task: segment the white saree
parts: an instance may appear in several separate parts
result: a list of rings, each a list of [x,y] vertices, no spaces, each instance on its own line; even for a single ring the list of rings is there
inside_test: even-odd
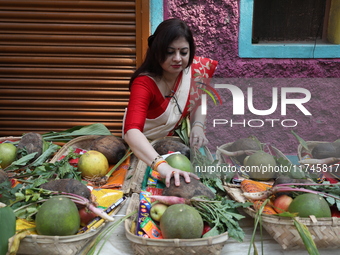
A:
[[[182,79],[179,82],[177,89],[171,99],[164,113],[154,119],[146,119],[143,132],[145,136],[149,139],[153,140],[158,138],[167,136],[175,127],[180,120],[182,116],[180,109],[183,113],[190,92],[191,74],[191,68],[189,67],[183,71]]]

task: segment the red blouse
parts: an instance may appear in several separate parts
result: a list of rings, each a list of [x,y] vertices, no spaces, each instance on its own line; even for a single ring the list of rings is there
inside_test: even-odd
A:
[[[130,96],[127,113],[125,118],[124,125],[124,134],[130,129],[134,128],[138,129],[143,132],[145,121],[146,118],[153,119],[161,115],[166,109],[171,99],[170,97],[166,98],[162,95],[157,85],[154,80],[147,76],[138,76],[134,81],[131,87]]]

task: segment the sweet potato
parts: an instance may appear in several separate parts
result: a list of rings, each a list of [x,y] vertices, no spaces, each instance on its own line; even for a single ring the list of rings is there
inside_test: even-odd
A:
[[[45,190],[57,191],[75,194],[86,198],[90,200],[91,194],[90,190],[88,189],[86,185],[75,179],[59,179],[57,180],[52,180],[48,182],[41,185],[40,184],[40,188],[47,189]]]
[[[171,178],[169,187],[165,187],[163,191],[162,195],[167,196],[175,196],[184,198],[189,199],[196,196],[204,196],[213,199],[215,198],[215,194],[206,186],[198,180],[193,178],[191,178],[191,182],[190,183],[186,183],[184,177],[180,176],[180,186],[175,186],[174,182],[174,178]]]
[[[241,188],[243,192],[249,192],[247,193],[257,192],[261,192],[266,191],[266,190],[271,188],[272,186],[268,184],[267,184],[257,181],[245,179],[241,182]]]
[[[90,148],[92,150],[98,151],[105,155],[105,156],[108,160],[110,164],[115,164],[120,161],[119,160],[123,158],[126,153],[127,148],[123,140],[113,135],[108,135],[104,136],[101,136],[96,139],[91,143]]]
[[[272,215],[277,214],[277,213],[273,207],[269,204],[266,204],[263,208],[262,214],[267,214]],[[263,201],[257,200],[259,201],[254,201],[254,205],[253,203],[254,208],[256,211],[260,210],[260,207],[261,209],[263,203],[265,202]]]
[[[176,141],[166,138],[162,138],[154,144],[154,148],[158,154],[163,155],[167,154],[170,152],[176,152],[178,151],[185,156],[190,159],[190,148],[186,145],[178,141]]]

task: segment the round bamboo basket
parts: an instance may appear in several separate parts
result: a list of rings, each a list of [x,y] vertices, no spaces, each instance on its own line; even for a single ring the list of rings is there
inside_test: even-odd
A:
[[[244,178],[249,178],[248,174],[245,172],[241,170],[241,165],[242,166],[235,157],[230,157],[226,155],[225,155],[218,150],[216,150],[216,159],[218,160],[218,164],[226,164],[235,167],[235,171],[234,169],[235,174],[237,173]],[[273,146],[262,143],[261,144],[264,149],[264,151],[278,158],[283,158],[286,160],[291,163],[291,162],[280,150]],[[218,147],[226,151],[230,151],[230,148],[233,143],[227,143],[220,146]]]
[[[216,157],[220,164],[223,163],[227,163],[235,165],[240,165],[240,162],[237,161],[235,157],[230,157],[223,154],[218,150],[216,152]],[[264,147],[264,151],[270,154],[279,158],[281,157],[289,161],[290,163],[290,161],[280,150],[273,146],[262,143],[260,144]],[[230,148],[233,143],[231,142],[232,143],[227,143],[220,146],[219,147],[227,151],[230,151]]]
[[[319,141],[306,141],[306,143],[308,150],[305,149],[307,148],[305,148],[300,144],[299,143],[298,150],[298,159],[301,160],[303,159],[305,154],[310,154],[313,149],[317,144],[323,143],[327,143],[329,142]]]
[[[228,239],[228,234],[227,232],[217,236],[204,238],[190,239],[152,239],[138,236],[131,232],[131,228],[134,221],[135,221],[136,217],[129,217],[125,222],[125,230],[127,239],[131,240],[131,245],[135,255],[156,255],[163,254],[161,255],[180,254],[195,254],[216,255],[221,254],[221,252]],[[128,214],[138,209],[139,203],[139,194],[135,193],[131,196],[130,202],[127,209],[126,214]]]
[[[92,141],[99,137],[98,135],[90,135],[86,136],[80,136],[71,140],[63,145],[50,161],[52,163],[54,163],[60,159],[60,157],[67,155],[75,149],[77,148],[85,150],[89,150],[91,145]]]
[[[38,255],[42,254],[57,255],[74,255],[83,250],[85,246],[91,242],[95,237],[98,234],[104,229],[104,225],[95,230],[85,233],[77,235],[65,236],[55,236],[33,235],[26,236],[26,237],[20,241],[20,245],[17,254],[34,254]]]
[[[11,141],[15,141],[13,142],[20,141],[21,140],[21,136],[19,137],[9,136],[11,137],[0,137],[0,142]]]
[[[98,135],[89,135],[87,136],[82,136],[75,138],[63,145],[61,149],[57,152],[51,160],[52,161],[49,162],[54,163],[60,159],[61,157],[66,155],[72,151],[77,148],[85,150],[90,150],[90,148],[92,141],[99,137]],[[123,184],[122,191],[126,194],[130,193],[130,191],[134,184],[133,180],[133,176],[131,179],[130,177],[135,175],[135,172],[137,168],[138,159],[132,154],[131,157],[129,170],[127,175]]]
[[[274,215],[261,214],[261,223],[264,228],[281,247],[285,250],[304,249],[305,246],[294,224],[293,219],[286,217],[282,217]],[[307,218],[295,217],[299,222],[305,224],[309,231],[318,249],[335,249],[340,248],[340,218],[335,217],[327,218],[318,218],[311,216]],[[245,202],[246,200],[239,185],[233,184],[224,185],[224,187],[230,197],[237,202]],[[252,208],[244,208],[244,211],[254,219],[256,216],[256,211]]]
[[[296,217],[296,220],[305,225],[308,229],[318,249],[335,249],[340,248],[340,218],[335,217],[327,218],[318,218],[311,216],[307,218]],[[274,216],[268,215],[263,214],[261,217],[262,221],[262,225],[265,229],[273,238],[276,241],[280,244],[283,249],[297,249],[306,248],[294,224],[293,219],[285,217]],[[244,211],[254,218],[257,213],[253,210],[248,208]]]

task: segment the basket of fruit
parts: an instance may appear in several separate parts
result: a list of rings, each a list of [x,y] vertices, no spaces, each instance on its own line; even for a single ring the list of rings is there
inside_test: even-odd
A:
[[[112,182],[108,178],[108,183],[119,183],[121,190],[114,190],[107,188],[90,189],[79,179],[84,177],[78,171],[82,172],[79,168],[81,157],[91,150],[98,152],[103,144],[102,136],[94,135],[85,135],[72,139],[61,147],[57,144],[54,148],[60,149],[52,154],[50,160],[44,160],[37,164],[31,164],[29,169],[23,168],[20,172],[9,175],[7,171],[2,186],[2,201],[7,204],[6,208],[14,210],[15,216],[11,226],[17,226],[17,232],[13,239],[13,244],[9,247],[18,254],[76,254],[85,249],[91,244],[93,239],[114,219],[111,215],[121,208],[121,204],[116,204],[116,200],[128,191],[128,183],[125,184],[126,174],[130,168],[132,160],[126,160],[129,154],[124,144],[117,138],[118,143],[109,142],[115,145],[114,154],[109,155],[117,162],[109,162],[110,158],[104,155],[105,151],[99,153],[105,158],[105,174],[112,164],[112,168],[117,165],[121,168],[114,169],[121,177],[117,178]],[[37,133],[29,133],[21,137],[7,137],[0,140],[1,144],[9,144],[18,148],[25,141],[24,149],[28,148],[26,144],[32,144],[35,150],[42,149],[44,142]],[[73,207],[61,205],[55,202],[46,209],[41,208],[50,200],[58,196],[58,200],[71,199]],[[39,220],[44,214],[53,218]],[[105,215],[98,207],[105,207]],[[84,224],[85,219],[90,220],[89,225]],[[50,229],[56,229],[57,232],[49,233]],[[30,174],[27,181],[25,177],[26,173]],[[50,222],[55,226],[46,226]],[[70,233],[67,227],[73,227]],[[16,203],[9,203],[17,198]],[[17,180],[14,182],[6,182],[10,180]],[[12,163],[10,167],[18,165]],[[60,213],[67,213],[62,217]],[[43,213],[43,209],[47,211],[47,213]],[[52,214],[58,212],[58,216]],[[25,199],[25,203],[20,201]],[[20,193],[22,197],[18,197]]]
[[[149,227],[151,228],[146,232],[151,233],[155,233],[152,238],[141,235],[136,235],[137,217],[131,217],[125,221],[125,226],[126,236],[130,241],[135,254],[149,255],[162,253],[163,254],[221,254],[221,251],[228,239],[228,232],[214,236],[201,238],[204,226],[201,217],[194,208],[188,205],[183,204],[176,207],[165,207],[166,209],[161,217],[163,218],[164,214],[169,208],[173,208],[173,211],[168,211],[167,217],[166,214],[162,223],[164,228],[169,227],[168,233],[162,232],[160,231],[159,227],[150,221],[146,222],[147,226],[141,226],[146,229]],[[141,202],[140,197],[141,194],[134,193],[131,197],[127,210],[127,215],[135,210],[137,216]],[[178,229],[179,235],[183,235],[183,239],[178,236],[177,238],[163,238],[162,233],[166,236],[167,234],[171,235],[171,232],[176,230],[170,228],[178,225],[170,223],[176,218],[181,221],[187,221],[178,223],[183,225]],[[172,214],[180,212],[178,210],[185,210],[186,214],[185,219],[181,217],[177,217]],[[160,206],[158,209],[158,215],[161,214],[164,207]]]
[[[61,149],[54,155],[50,162],[54,163],[66,157],[70,157],[70,161],[82,174],[82,178],[87,181],[89,185],[101,188],[118,188],[122,190],[126,193],[130,192],[131,179],[129,177],[136,168],[137,160],[129,151],[125,143],[121,138],[111,135],[88,135],[75,138],[63,145]],[[94,165],[92,162],[93,160],[97,162]]]
[[[55,254],[62,255],[66,254],[73,255],[85,249],[89,249],[91,242],[106,226],[108,222],[114,221],[112,215],[119,211],[125,199],[122,192],[120,195],[115,194],[115,198],[110,202],[110,206],[106,206],[108,201],[105,202],[98,193],[93,193],[90,201],[85,197],[64,192],[46,192],[42,190],[37,191],[30,190],[31,194],[25,193],[28,200],[26,203],[18,208],[13,208],[5,204],[1,204],[0,213],[1,214],[0,223],[2,235],[4,230],[9,236],[8,246],[11,254]],[[94,204],[94,195],[98,198],[99,203]],[[103,211],[96,206],[98,206],[106,207]],[[35,201],[34,197],[39,199]]]
[[[249,137],[247,138],[241,138],[231,143],[227,143],[217,147],[216,156],[219,164],[228,164],[233,172],[237,173],[246,178],[250,178],[266,180],[274,178],[283,170],[289,169],[290,161],[280,150],[273,146],[259,142],[255,137]]]
[[[269,234],[280,244],[283,249],[302,249],[306,247],[306,238],[310,246],[316,249],[335,249],[340,248],[340,225],[339,212],[336,206],[335,199],[332,199],[333,193],[338,187],[325,186],[314,183],[301,183],[295,182],[272,185],[273,184],[252,180],[244,180],[239,184],[229,184],[225,186],[226,191],[235,201],[242,202],[250,201],[254,205],[244,209],[247,214],[256,219],[261,218],[262,225]],[[330,198],[331,200],[326,200],[324,196]],[[328,202],[332,200],[333,203]]]
[[[301,164],[314,164],[325,165],[340,162],[340,140],[337,140],[333,142],[317,141],[308,141],[299,144],[298,149],[298,157]]]
[[[126,236],[130,241],[135,254],[177,254],[220,254],[229,237],[242,241],[244,234],[237,221],[245,217],[237,212],[236,208],[245,204],[222,198],[218,198],[212,190],[200,180],[191,177],[191,183],[186,183],[183,177],[180,177],[180,185],[176,186],[172,177],[169,187],[165,186],[161,179],[156,179],[157,175],[145,163],[139,162],[137,172],[144,177],[139,177],[140,183],[131,198],[127,211],[127,215],[134,214],[125,221],[125,228]],[[192,151],[182,143],[178,137],[166,137],[151,142],[156,151],[161,155],[165,155],[168,164],[183,171],[194,171],[192,162],[188,158],[191,153],[190,158],[197,157],[196,153],[201,153],[200,160],[205,159],[209,164],[213,159],[206,147],[196,151]]]

